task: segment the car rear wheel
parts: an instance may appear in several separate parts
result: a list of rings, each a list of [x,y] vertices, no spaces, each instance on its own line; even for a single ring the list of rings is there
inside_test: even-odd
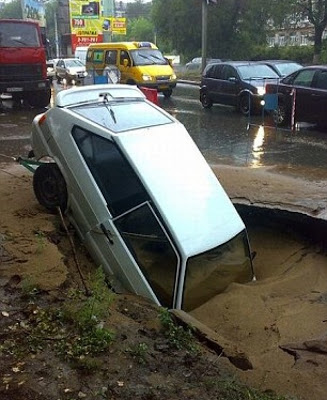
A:
[[[211,100],[206,92],[202,92],[200,95],[200,100],[203,107],[208,109],[212,107],[213,104],[212,100]]]
[[[284,103],[283,102],[279,102],[279,103],[276,110],[274,110],[272,115],[275,125],[279,126],[283,126],[287,124],[289,117],[288,119],[288,115],[286,107]]]
[[[53,163],[48,163],[44,164],[41,164],[35,171],[33,178],[33,187],[35,195],[40,204],[49,210],[49,211],[54,212],[58,206],[59,206],[62,211],[65,211],[67,206],[67,198],[68,200],[66,183],[57,165]]]

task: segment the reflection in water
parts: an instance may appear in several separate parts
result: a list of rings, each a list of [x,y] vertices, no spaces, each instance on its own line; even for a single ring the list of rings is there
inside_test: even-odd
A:
[[[262,166],[262,164],[261,159],[264,153],[263,148],[263,147],[265,136],[264,126],[260,125],[254,138],[252,149],[252,160],[250,165],[249,166],[253,168],[257,168],[261,166]]]

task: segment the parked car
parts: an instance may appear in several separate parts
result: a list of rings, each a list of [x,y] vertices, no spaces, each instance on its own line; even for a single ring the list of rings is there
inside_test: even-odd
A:
[[[196,57],[198,58],[194,58],[189,62],[185,64],[185,70],[191,72],[191,71],[196,72],[201,72],[202,64],[202,58],[200,57]],[[221,62],[223,60],[219,59],[216,59],[208,58],[206,64],[215,63]]]
[[[263,60],[257,62],[260,63],[267,65],[275,71],[280,77],[284,77],[304,67],[300,64],[293,61],[285,60]]]
[[[266,65],[254,62],[240,61],[233,61],[229,62],[208,64],[203,73],[200,90],[200,100],[204,108],[211,108],[214,103],[235,106],[242,114],[247,115],[251,110],[255,112],[261,109],[261,104],[265,91],[265,86],[267,82],[272,81],[277,82],[279,78],[278,74]]]
[[[271,84],[267,84],[266,88],[267,94],[277,94],[278,98],[278,103],[277,110],[273,112],[274,120],[277,125],[285,125],[291,123],[292,111],[294,112],[294,120],[297,122],[305,122],[314,123],[323,126],[327,126],[327,66],[311,66],[305,67],[284,78],[277,83]]]
[[[53,59],[51,59],[46,61],[47,71],[47,76],[52,84],[53,78],[55,78],[56,72],[55,68],[57,60]]]
[[[230,200],[183,125],[168,113],[147,100],[143,94],[136,86],[107,84],[76,87],[58,93],[53,107],[45,113],[35,117],[32,127],[32,148],[36,159],[53,159],[51,163],[42,163],[35,171],[33,178],[34,192],[40,203],[50,210],[59,206],[71,221],[96,262],[117,279],[130,291],[149,298],[162,306],[188,310],[194,309],[222,291],[232,282],[247,282],[253,278],[252,260],[245,226]]]
[[[59,59],[56,64],[56,76],[58,83],[64,79],[65,79],[67,83],[71,83],[73,84],[78,83],[82,83],[87,75],[86,69],[84,64],[78,59],[74,58],[66,58],[64,59]]]

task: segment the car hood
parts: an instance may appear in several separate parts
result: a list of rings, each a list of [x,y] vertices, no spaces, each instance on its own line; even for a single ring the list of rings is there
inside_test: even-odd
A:
[[[174,123],[140,130],[136,133],[132,132],[120,133],[115,139],[135,169],[162,216],[171,233],[179,245],[179,250],[187,257],[199,254],[227,242],[245,228],[244,224],[224,190],[197,147],[182,124]]]
[[[85,72],[86,70],[86,68],[82,66],[78,67],[68,67],[67,70],[68,71],[71,73],[78,73]]]
[[[142,74],[146,74],[152,76],[171,76],[174,72],[170,65],[143,65],[138,67],[140,68]]]

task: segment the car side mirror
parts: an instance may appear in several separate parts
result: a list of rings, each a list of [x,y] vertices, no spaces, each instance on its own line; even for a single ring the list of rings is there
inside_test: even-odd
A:
[[[128,59],[124,59],[123,62],[124,67],[126,67],[130,64],[129,63]]]
[[[230,77],[229,76],[228,81],[235,83],[239,80],[235,77]]]

